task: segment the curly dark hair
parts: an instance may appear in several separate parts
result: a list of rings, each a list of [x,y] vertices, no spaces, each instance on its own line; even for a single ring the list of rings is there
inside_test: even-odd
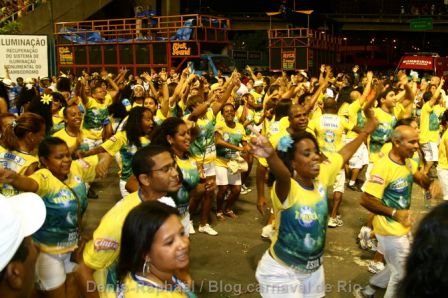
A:
[[[405,270],[405,275],[398,288],[398,293],[397,297],[408,298],[444,297],[448,291],[448,202],[443,202],[435,208],[423,218],[419,226],[412,245],[410,254],[408,255]]]
[[[142,122],[143,116],[145,112],[150,112],[153,117],[152,112],[147,108],[137,106],[137,107],[132,108],[130,112],[129,111],[129,116],[124,128],[130,145],[134,145],[138,148],[142,147],[140,137],[144,136],[145,134],[142,128]]]

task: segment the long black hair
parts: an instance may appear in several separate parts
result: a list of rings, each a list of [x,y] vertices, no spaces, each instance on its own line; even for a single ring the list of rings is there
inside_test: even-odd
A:
[[[6,103],[8,111],[9,111],[10,107],[8,91],[4,83],[0,81],[0,97],[4,99]]]
[[[138,148],[142,147],[140,137],[146,135],[141,126],[143,116],[145,112],[150,112],[153,117],[152,112],[148,108],[140,107],[135,107],[129,112],[129,116],[126,123],[124,128],[130,145],[134,145]]]
[[[117,268],[117,279],[122,282],[128,273],[134,273],[142,271],[143,265],[145,261],[145,257],[149,252],[153,243],[155,235],[160,228],[171,215],[179,215],[177,209],[167,205],[158,201],[147,201],[141,203],[128,214],[123,225],[120,246],[121,244]]]
[[[163,146],[169,148],[172,146],[168,143],[167,136],[169,136],[174,137],[177,132],[180,125],[185,124],[185,121],[180,118],[174,117],[168,117],[154,132],[151,141],[152,144],[157,145]]]
[[[408,298],[444,297],[448,291],[448,202],[443,202],[435,208],[423,218],[419,226],[412,245],[410,253],[407,258],[405,270],[405,275],[399,285],[397,297]]]

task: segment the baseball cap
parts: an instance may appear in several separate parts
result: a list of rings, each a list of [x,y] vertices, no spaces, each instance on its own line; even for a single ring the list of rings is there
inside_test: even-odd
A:
[[[3,84],[7,87],[11,87],[12,85],[12,81],[9,79],[6,78],[2,80]]]
[[[261,80],[256,80],[254,83],[253,87],[262,87],[263,85],[263,81]]]
[[[27,192],[15,196],[7,197],[0,195],[0,271],[3,270],[13,257],[25,237],[32,235],[34,233],[41,227],[45,220],[46,214],[46,209],[43,200],[36,194]]]

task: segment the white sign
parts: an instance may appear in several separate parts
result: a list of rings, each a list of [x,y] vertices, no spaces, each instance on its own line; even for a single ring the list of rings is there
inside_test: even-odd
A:
[[[17,77],[27,78],[48,77],[48,45],[47,36],[43,35],[0,35],[0,76],[5,77],[6,74],[3,66],[8,66],[10,76],[13,81],[15,81]]]

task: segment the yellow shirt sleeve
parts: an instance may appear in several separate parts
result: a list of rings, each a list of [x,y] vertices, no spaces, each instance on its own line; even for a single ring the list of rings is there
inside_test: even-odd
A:
[[[91,182],[95,180],[96,176],[96,167],[98,163],[99,160],[97,155],[95,155],[84,158],[83,157],[83,161],[78,160],[74,160],[73,162],[76,169],[79,173],[82,178],[83,183],[84,182]]]
[[[104,142],[101,146],[104,150],[112,156],[113,156],[126,144],[128,140],[127,139],[126,132],[124,131],[119,131],[113,136]]]
[[[51,179],[53,176],[51,172],[47,169],[40,169],[28,177],[34,180],[38,185],[38,189],[37,194],[42,197],[43,196],[49,192],[52,188],[51,187]]]

